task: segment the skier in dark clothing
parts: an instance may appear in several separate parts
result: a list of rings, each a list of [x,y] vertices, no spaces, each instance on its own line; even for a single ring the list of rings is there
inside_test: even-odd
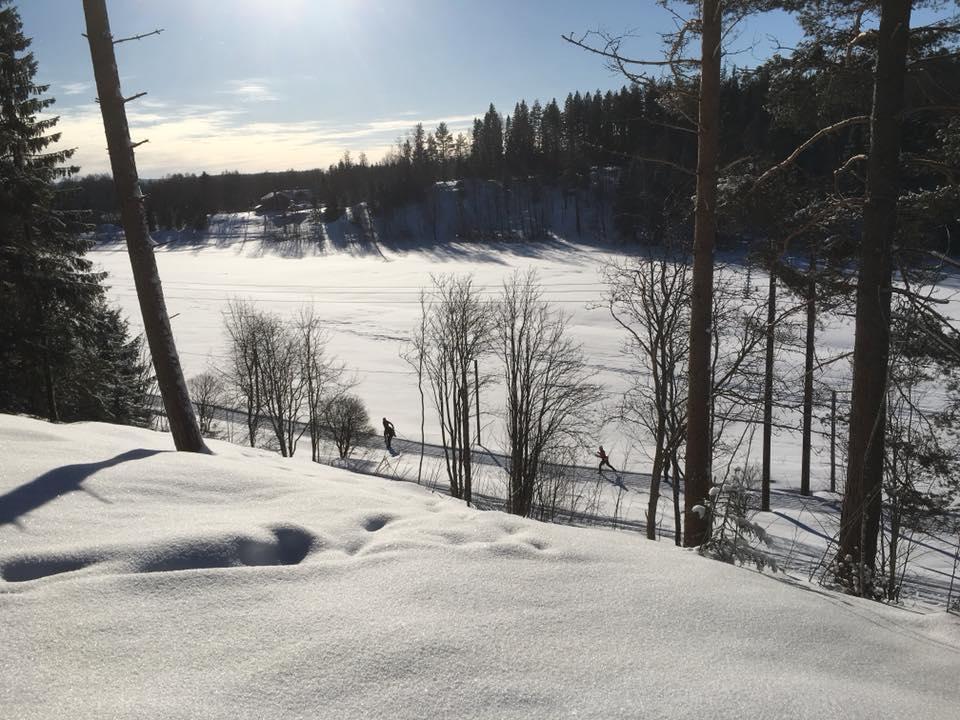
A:
[[[392,452],[392,441],[396,434],[394,426],[387,418],[383,418],[383,433],[387,450]]]
[[[600,459],[598,470],[598,474],[602,474],[602,469],[605,464],[609,468],[615,473],[617,472],[615,468],[609,463],[608,457],[602,445],[600,445],[597,453],[594,455]]]

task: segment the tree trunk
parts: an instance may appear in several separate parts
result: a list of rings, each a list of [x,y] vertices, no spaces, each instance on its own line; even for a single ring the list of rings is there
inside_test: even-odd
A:
[[[762,460],[761,495],[761,511],[770,511],[771,458],[772,452],[772,424],[773,384],[775,339],[774,332],[777,299],[776,290],[776,277],[771,263],[768,285],[764,388],[763,401],[763,437]]]
[[[698,149],[690,327],[688,409],[685,467],[685,481],[684,546],[700,546],[709,536],[708,518],[693,511],[694,506],[704,506],[711,484],[711,466],[710,397],[711,385],[710,354],[713,283],[713,257],[716,229],[717,162],[719,143],[719,91],[721,76],[721,30],[722,20],[719,0],[703,0],[701,13],[702,27],[702,56],[699,103]]]
[[[812,248],[808,272],[810,276],[807,292],[805,354],[803,397],[803,417],[800,492],[803,497],[811,495],[810,480],[813,394],[813,384],[816,320],[816,285],[813,278],[815,270],[815,252]]]
[[[150,349],[158,383],[176,448],[181,451],[207,452],[194,412],[181,368],[165,303],[147,224],[143,196],[140,190],[132,144],[130,138],[105,0],[83,0],[90,50],[116,191],[119,202],[128,251],[144,325],[144,330]]]
[[[418,485],[422,483],[422,474],[425,449],[425,396],[423,388],[423,352],[421,349],[420,354],[418,370],[418,389],[420,397],[421,413],[421,444],[417,480]]]
[[[656,540],[656,516],[660,493],[660,488],[662,473],[666,460],[666,454],[664,449],[665,431],[663,420],[658,419],[655,442],[656,446],[651,476],[650,491],[647,514],[646,533],[647,539]]]
[[[467,378],[467,358],[464,358],[461,364],[461,418],[462,427],[461,431],[462,455],[464,461],[463,492],[463,498],[469,506],[472,499],[472,469],[470,439],[470,409],[469,388]]]
[[[672,477],[672,496],[674,512],[674,520],[675,530],[674,535],[675,545],[679,547],[682,543],[682,516],[680,504],[680,493],[679,489],[681,477],[678,460],[674,449],[671,453]]]
[[[911,6],[910,0],[883,0],[879,27],[870,141],[858,287],[852,394],[848,446],[847,486],[842,508],[838,561],[846,561],[848,556],[854,567],[874,569],[881,502],[884,443],[886,384],[888,368],[890,291],[892,271],[891,249],[896,229],[897,213],[901,113],[904,103],[904,86]],[[862,586],[857,590],[862,593],[868,589]]]
[[[890,538],[889,557],[888,584],[887,595],[888,599],[896,599],[896,576],[898,556],[898,543],[900,530],[902,513],[897,500],[893,501],[890,511]]]
[[[46,398],[48,409],[48,418],[50,422],[56,423],[60,421],[60,417],[56,397],[56,389],[50,357],[48,342],[45,336],[43,343],[43,373]]]

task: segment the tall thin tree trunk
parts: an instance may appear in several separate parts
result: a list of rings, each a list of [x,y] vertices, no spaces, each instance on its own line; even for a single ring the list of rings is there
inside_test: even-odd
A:
[[[48,419],[52,422],[59,422],[60,418],[56,396],[56,387],[52,367],[50,360],[50,353],[47,339],[44,337],[42,359],[43,367],[43,373],[48,411]]]
[[[719,0],[703,0],[701,6],[702,36],[698,139],[698,149],[689,350],[688,414],[685,463],[685,479],[684,546],[700,546],[709,536],[709,523],[705,513],[693,512],[695,506],[704,506],[711,484],[711,440],[710,415],[711,373],[710,366],[713,281],[713,258],[716,230],[717,164],[719,144],[719,91],[721,76],[721,31],[722,19]]]
[[[665,433],[664,423],[662,419],[658,419],[655,441],[656,445],[654,460],[651,474],[650,493],[647,512],[646,537],[651,540],[656,540],[656,517],[660,494],[660,487],[663,468],[667,460],[664,447]]]
[[[816,262],[815,249],[811,247],[811,252],[808,271],[810,278],[807,289],[806,326],[803,399],[803,417],[800,492],[804,496],[809,496],[811,492],[810,482],[813,393],[813,381],[815,346],[816,320],[816,286],[814,278]]]
[[[152,356],[158,384],[176,448],[182,451],[207,452],[194,412],[179,361],[148,229],[143,196],[140,190],[133,149],[129,132],[105,0],[83,0],[88,38],[115,186],[119,202],[126,241],[146,335]]]
[[[421,435],[421,443],[417,481],[420,485],[422,481],[422,474],[425,449],[425,396],[423,386],[423,352],[421,349],[418,370],[418,389],[420,397],[421,413],[421,421],[420,425]]]
[[[777,294],[776,276],[771,263],[768,285],[767,319],[766,332],[765,365],[763,403],[763,437],[762,460],[761,495],[761,511],[770,511],[771,458],[772,454],[772,421],[775,332],[774,326],[776,313]]]
[[[676,456],[676,450],[674,447],[670,452],[672,471],[672,494],[674,513],[674,535],[675,545],[679,547],[682,543],[682,516],[680,502],[680,476],[679,462]]]
[[[470,410],[469,387],[467,379],[467,360],[465,357],[461,364],[461,417],[462,449],[464,464],[464,475],[463,486],[464,494],[463,498],[469,506],[472,499],[472,471],[470,433]]]
[[[884,447],[885,405],[889,347],[889,319],[892,271],[892,244],[896,230],[897,216],[901,113],[904,105],[904,84],[912,2],[908,0],[883,0],[877,42],[877,59],[875,78],[858,287],[852,394],[848,446],[847,485],[842,507],[838,561],[845,561],[848,556],[857,568],[874,570],[880,514]],[[858,590],[861,594],[868,589],[861,584]]]

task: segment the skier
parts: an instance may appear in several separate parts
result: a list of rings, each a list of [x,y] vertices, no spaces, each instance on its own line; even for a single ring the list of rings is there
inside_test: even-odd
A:
[[[382,421],[383,423],[383,433],[387,450],[392,452],[392,440],[396,435],[394,426],[385,416]]]
[[[609,462],[608,456],[604,449],[601,444],[597,453],[594,455],[600,459],[598,470],[598,474],[602,474],[602,469],[605,464],[608,467],[615,473],[617,472]]]

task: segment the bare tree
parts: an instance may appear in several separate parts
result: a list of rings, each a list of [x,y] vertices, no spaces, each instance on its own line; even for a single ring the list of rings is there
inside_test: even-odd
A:
[[[638,371],[620,406],[621,417],[653,438],[654,444],[646,532],[649,539],[656,538],[656,516],[662,478],[679,465],[678,453],[685,438],[685,383],[690,283],[690,269],[686,257],[660,253],[651,249],[643,257],[627,262],[609,264],[604,271],[607,288],[605,302],[612,317],[628,334],[629,340],[626,351],[638,361]],[[681,519],[675,516],[676,538],[679,544]]]
[[[420,425],[421,443],[417,477],[417,482],[421,485],[425,447],[425,406],[426,402],[424,389],[425,357],[420,344],[416,342],[400,351],[401,356],[412,368],[416,374],[418,390],[420,398],[420,408],[421,420]],[[425,292],[422,288],[419,297],[419,301],[421,308],[421,317],[417,337],[423,338],[426,332],[428,317],[427,308],[427,297]]]
[[[492,328],[491,306],[481,297],[470,276],[435,276],[433,294],[422,310],[427,319],[413,337],[411,357],[421,358],[429,381],[440,426],[445,465],[452,496],[471,503],[473,474],[470,430],[471,409],[476,407],[477,394],[487,379],[471,382],[475,362],[489,350]]]
[[[344,459],[348,458],[354,449],[366,438],[371,436],[374,431],[370,425],[368,412],[361,399],[353,395],[346,394],[330,398],[323,404],[322,411],[323,422],[329,430],[338,450],[339,458]]]
[[[706,518],[692,508],[703,507],[712,484],[713,447],[711,377],[713,340],[714,250],[717,230],[718,188],[720,145],[720,95],[724,42],[735,26],[751,13],[796,4],[788,0],[689,0],[696,9],[690,18],[673,12],[678,29],[665,37],[667,48],[663,59],[649,60],[631,57],[621,49],[625,38],[602,33],[589,33],[583,37],[565,36],[567,41],[607,59],[610,66],[633,82],[650,86],[657,80],[646,73],[650,67],[671,72],[675,91],[668,103],[684,129],[698,134],[696,172],[668,159],[649,157],[635,158],[640,161],[662,164],[693,175],[695,179],[693,253],[690,300],[685,466],[685,508],[683,545],[697,546],[708,540],[710,528]],[[688,52],[695,37],[700,40],[698,53]],[[593,34],[602,41],[595,45],[586,39]],[[695,109],[690,106],[695,97]]]
[[[180,364],[149,233],[144,205],[144,196],[140,189],[134,153],[137,143],[131,142],[124,104],[133,98],[123,98],[114,50],[115,41],[111,33],[105,0],[84,0],[83,4],[89,44],[116,192],[121,206],[121,216],[146,336],[156,372],[157,381],[176,448],[181,451],[207,452],[191,402]]]
[[[320,462],[320,449],[322,437],[322,427],[321,416],[324,412],[324,406],[330,398],[342,395],[353,383],[344,383],[345,367],[328,355],[326,348],[329,336],[311,307],[306,307],[301,310],[296,323],[300,346],[300,370],[305,388],[305,397],[307,413],[307,421],[311,443],[311,457],[314,462]]]
[[[223,314],[225,329],[230,340],[229,355],[228,381],[242,403],[245,409],[248,441],[251,447],[255,447],[263,408],[263,391],[261,385],[259,340],[261,333],[260,327],[261,317],[250,303],[240,300],[231,300]]]
[[[307,404],[307,386],[301,366],[303,356],[301,339],[296,328],[286,324],[281,318],[263,312],[257,325],[260,332],[257,341],[259,360],[258,371],[264,409],[282,457],[293,457],[297,442],[306,430],[306,424],[301,422],[301,415]]]
[[[651,490],[647,514],[647,535],[655,540],[656,516],[662,480],[672,474],[675,540],[680,545],[682,522],[679,486],[684,477],[679,454],[687,432],[687,391],[686,358],[691,270],[684,257],[650,249],[645,257],[606,267],[607,292],[605,302],[612,316],[628,334],[627,353],[637,361],[633,382],[620,405],[620,417],[653,440]],[[710,402],[711,475],[714,463],[724,466],[723,475],[730,474],[738,458],[746,463],[744,443],[748,439],[763,399],[760,393],[766,325],[763,321],[766,303],[758,298],[744,299],[738,291],[736,274],[720,268],[713,298],[711,337]]]
[[[211,436],[213,422],[215,418],[217,407],[223,403],[224,389],[224,383],[221,377],[213,372],[208,371],[192,377],[187,383],[191,393],[202,433],[206,436]]]
[[[531,271],[524,275],[518,273],[505,283],[503,296],[496,309],[496,351],[503,364],[503,378],[506,395],[505,410],[506,440],[509,458],[507,512],[525,516],[530,514],[536,497],[543,494],[548,475],[546,464],[549,458],[561,454],[564,447],[583,447],[585,436],[595,428],[594,408],[600,396],[600,387],[590,381],[592,371],[586,367],[581,347],[570,340],[568,334],[569,317],[554,310],[543,300],[536,273]]]

